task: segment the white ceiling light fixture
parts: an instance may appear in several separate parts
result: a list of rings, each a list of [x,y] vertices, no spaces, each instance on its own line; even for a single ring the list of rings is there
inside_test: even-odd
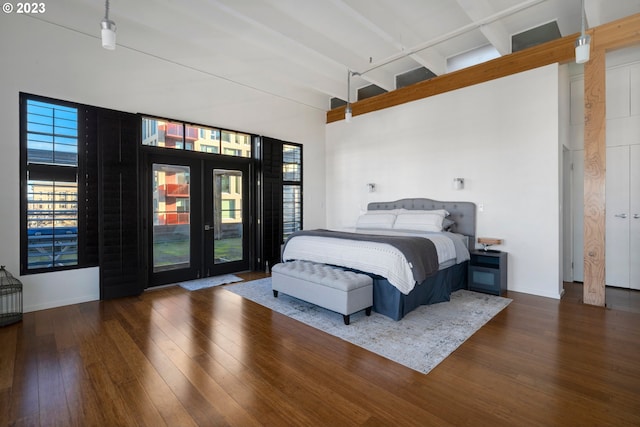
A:
[[[590,35],[585,34],[585,11],[584,0],[582,0],[582,8],[581,13],[582,17],[581,36],[576,40],[575,45],[575,49],[576,63],[581,64],[589,61],[590,55]]]
[[[349,69],[348,71],[347,90],[347,102],[345,110],[345,120],[348,124],[351,120],[352,116],[352,110],[350,100],[350,86],[352,73]]]
[[[101,22],[101,29],[102,47],[109,50],[115,50],[116,44],[116,23],[109,19],[109,0],[105,0],[105,16]]]

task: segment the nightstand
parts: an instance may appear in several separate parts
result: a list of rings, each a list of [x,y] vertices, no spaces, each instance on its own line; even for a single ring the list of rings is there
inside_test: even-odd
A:
[[[507,290],[507,253],[495,250],[471,250],[468,272],[468,289],[472,291],[482,292],[496,295],[500,295]]]

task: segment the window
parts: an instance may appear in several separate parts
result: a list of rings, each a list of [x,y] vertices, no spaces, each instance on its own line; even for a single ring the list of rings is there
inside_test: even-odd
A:
[[[222,151],[224,154],[241,157],[251,157],[251,141],[250,136],[251,135],[228,131],[221,131]]]
[[[230,179],[229,175],[220,175],[220,184],[221,192],[224,193],[230,193]]]
[[[79,108],[66,103],[51,102],[42,98],[21,94],[21,145],[22,157],[21,203],[23,215],[21,263],[21,274],[74,267],[80,264],[78,246],[79,199],[78,194],[79,159],[78,155],[79,139],[78,125],[79,121]]]
[[[236,217],[236,213],[235,200],[231,199],[229,200],[222,200],[221,205],[221,215],[223,220],[226,219],[235,219]]]
[[[282,195],[283,209],[283,241],[292,233],[302,228],[302,145],[283,144],[282,155],[283,179]]]
[[[250,135],[242,133],[201,126],[193,125],[180,122],[146,117],[142,117],[142,145],[215,154],[221,154],[238,157],[251,157],[252,144]]]

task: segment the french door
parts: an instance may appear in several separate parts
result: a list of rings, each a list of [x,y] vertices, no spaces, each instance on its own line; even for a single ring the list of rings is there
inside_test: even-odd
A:
[[[204,257],[203,272],[206,277],[225,273],[243,271],[249,269],[249,247],[250,243],[249,222],[249,163],[241,163],[205,162],[203,175],[204,181],[204,221],[203,228]]]
[[[149,286],[156,286],[249,269],[250,221],[249,209],[250,205],[249,177],[250,167],[248,158],[235,161],[192,158],[178,159],[174,156],[152,155],[147,159],[147,192],[148,203],[147,228],[149,271]]]

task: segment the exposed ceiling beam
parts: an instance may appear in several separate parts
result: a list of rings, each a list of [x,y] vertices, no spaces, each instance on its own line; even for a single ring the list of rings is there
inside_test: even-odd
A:
[[[331,97],[347,99],[346,71],[352,70],[360,74],[352,79],[353,90],[372,83],[387,91],[394,92],[396,76],[421,66],[440,76],[447,74],[447,59],[491,43],[503,54],[510,51],[510,35],[527,27],[557,18],[563,35],[579,30],[580,0],[407,0],[400,2],[393,0],[259,0],[183,0],[177,3],[167,0],[137,0],[133,2],[115,2],[111,11],[120,31],[118,35],[119,50],[126,49],[242,86],[326,111]],[[97,25],[105,10],[99,0],[65,0],[65,6],[51,8],[43,15],[29,17],[80,33],[99,42],[99,29]],[[586,0],[588,28],[640,11],[640,0]]]
[[[511,36],[500,21],[485,24],[480,26],[480,30],[487,39],[496,49],[501,55],[505,55],[511,53]],[[469,17],[474,22],[482,21],[486,17],[495,14],[494,8],[489,4],[487,0],[456,0],[462,9]]]
[[[439,53],[433,48],[428,48],[414,54],[408,55],[413,59],[420,64],[432,72],[437,75],[441,75],[447,72],[446,66],[447,62],[446,58]]]
[[[564,63],[574,58],[574,43],[578,33],[543,44],[464,69],[437,77],[375,97],[356,102],[351,105],[354,116],[387,108],[488,81],[498,78],[557,62]],[[327,124],[344,118],[344,106],[327,111]]]
[[[391,34],[379,25],[368,18],[348,4],[343,0],[329,0],[332,4],[346,16],[348,16],[396,50],[403,51],[406,47],[392,36]],[[367,75],[361,75],[361,78],[386,90],[390,91],[395,89],[395,76],[379,69],[374,72]],[[367,53],[359,52],[361,58],[366,60],[358,65],[352,61],[350,69],[357,73],[364,67],[368,66],[368,62],[366,61]]]
[[[443,42],[471,31],[493,23],[500,19],[514,14],[543,2],[547,0],[530,0],[503,10],[492,15],[488,16],[433,39],[412,47],[403,52],[395,54],[385,59],[375,62],[368,68],[359,72],[363,75],[407,56],[418,53],[424,50],[435,46]]]
[[[483,63],[406,87],[375,97],[356,102],[351,105],[354,116],[380,110],[457,89],[470,86],[554,63],[565,63],[575,60],[574,42],[580,33],[576,33]],[[640,45],[640,13],[638,13],[588,30],[594,40],[595,49],[612,50],[635,45]],[[327,124],[344,119],[344,106],[327,111]]]
[[[385,21],[377,23],[366,17],[343,0],[330,0],[334,5],[347,15],[351,17],[385,41],[400,53],[407,51],[408,47],[394,36],[389,30],[384,28]],[[446,59],[434,50],[431,50],[407,55],[418,64],[428,69],[437,74],[441,74],[446,72]],[[373,77],[377,73],[371,72],[372,73],[362,74],[362,78],[366,79],[388,91],[395,89],[395,76],[391,75],[387,79],[381,80],[381,76]],[[354,71],[360,72],[364,67],[354,67]],[[366,68],[369,64],[364,65]]]
[[[318,86],[317,89],[334,97],[346,98],[346,79],[336,79],[336,76],[342,76],[346,72],[345,63],[348,69],[360,68],[369,63],[369,55],[365,52],[355,52],[348,44],[332,43],[330,38],[322,35],[321,40],[317,38],[294,38],[295,31],[277,30],[302,21],[293,16],[282,14],[265,16],[264,10],[254,6],[242,8],[244,4],[229,0],[212,0],[214,4],[233,17],[243,21],[243,28],[248,28],[251,35],[259,34],[251,40],[257,40],[267,50],[287,58],[287,61],[295,62],[302,67],[306,67],[311,75],[315,74],[322,77],[311,80],[317,83],[326,79],[335,83],[330,86]],[[335,5],[358,22],[361,26],[389,43],[389,36],[380,31],[377,27],[339,0],[334,0]],[[384,70],[377,70],[366,77],[367,82],[375,84],[387,90],[393,90],[395,86],[395,76]],[[233,33],[237,33],[238,26],[223,19],[219,24],[216,20],[216,28],[220,25],[230,28]],[[265,7],[269,7],[273,10],[278,10],[279,4],[272,0],[264,0]],[[314,32],[314,28],[308,28],[310,35]],[[297,78],[292,73],[292,79]]]

